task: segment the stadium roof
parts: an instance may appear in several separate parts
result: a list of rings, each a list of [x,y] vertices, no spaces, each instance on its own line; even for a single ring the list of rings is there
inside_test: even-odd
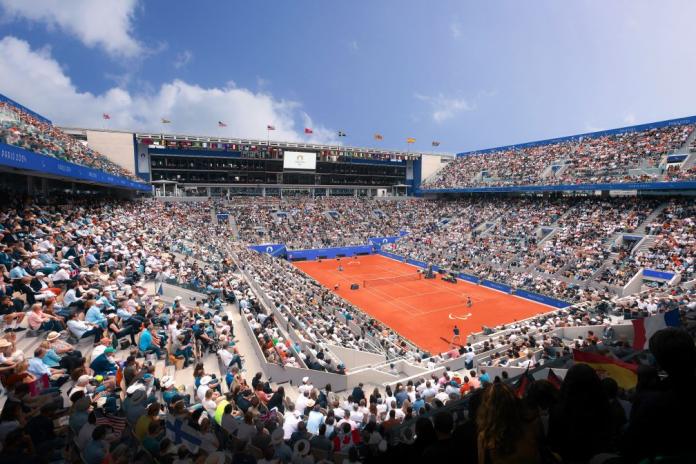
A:
[[[447,153],[425,152],[417,152],[398,150],[390,150],[378,148],[358,147],[339,145],[331,145],[302,142],[288,142],[269,140],[252,139],[230,138],[210,136],[200,136],[177,134],[151,133],[136,133],[136,138],[140,143],[144,140],[181,142],[185,141],[207,143],[218,143],[244,145],[267,146],[285,149],[326,150],[350,152],[360,152],[376,154],[405,156],[414,158],[418,158],[424,155],[431,155],[449,157],[454,158],[453,154]]]

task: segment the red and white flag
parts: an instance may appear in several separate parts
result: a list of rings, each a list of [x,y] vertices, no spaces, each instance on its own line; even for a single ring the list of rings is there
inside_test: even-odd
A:
[[[636,350],[648,349],[649,341],[653,334],[662,329],[669,327],[679,327],[681,324],[680,314],[678,309],[673,309],[668,312],[644,318],[631,320],[634,330],[634,337],[633,348]]]
[[[111,118],[109,114],[104,112],[102,116],[104,120],[110,120]]]
[[[305,134],[313,134],[313,129],[309,128],[305,128],[304,131]]]

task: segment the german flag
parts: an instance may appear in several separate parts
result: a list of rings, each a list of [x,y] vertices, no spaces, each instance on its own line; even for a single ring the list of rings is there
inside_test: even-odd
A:
[[[637,365],[628,363],[595,353],[573,350],[573,358],[576,363],[583,363],[592,367],[601,378],[608,377],[613,378],[619,386],[625,389],[630,389],[635,387],[637,383]]]
[[[535,380],[533,376],[529,372],[528,368],[518,379],[515,383],[513,387],[517,397],[521,399],[525,396],[528,389],[533,384]]]
[[[560,390],[562,384],[562,380],[560,379],[556,373],[554,373],[553,369],[549,369],[549,371],[547,377],[547,381],[552,385],[558,390]]]

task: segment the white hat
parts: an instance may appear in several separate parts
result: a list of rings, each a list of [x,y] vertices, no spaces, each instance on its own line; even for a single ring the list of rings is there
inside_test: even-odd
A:
[[[182,300],[182,297],[181,296],[177,296],[173,299],[176,301]]]
[[[201,385],[207,385],[212,381],[212,377],[208,375],[207,375],[203,377],[202,378],[200,382]]]
[[[144,385],[140,384],[136,384],[129,386],[126,392],[129,395],[131,395],[135,393],[136,391],[145,389]]]
[[[41,277],[46,275],[43,272],[39,271],[40,272],[36,272],[35,275],[37,277]]]
[[[60,333],[53,331],[51,331],[47,336],[47,341],[52,341],[60,337]]]
[[[174,386],[175,383],[172,377],[168,376],[163,376],[160,382],[163,387],[165,388],[169,388],[173,386]]]
[[[306,384],[309,380],[309,378],[310,377],[306,376],[302,378],[302,382]]]

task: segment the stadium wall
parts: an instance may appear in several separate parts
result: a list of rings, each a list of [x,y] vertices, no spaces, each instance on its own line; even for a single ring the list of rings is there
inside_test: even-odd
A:
[[[361,246],[341,247],[321,249],[299,250],[287,250],[287,259],[291,261],[305,260],[330,259],[344,257],[351,257],[361,255],[373,254],[373,246],[369,245],[363,245]]]
[[[135,173],[136,171],[136,166],[134,158],[134,144],[133,133],[127,132],[106,131],[94,130],[87,130],[85,131],[89,147],[103,154],[111,161],[125,169]]]

